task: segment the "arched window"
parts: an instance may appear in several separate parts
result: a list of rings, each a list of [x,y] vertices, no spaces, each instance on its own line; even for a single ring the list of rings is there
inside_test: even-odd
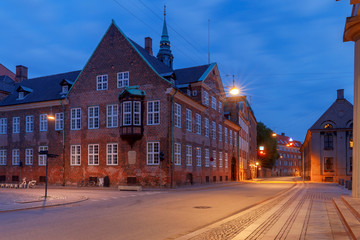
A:
[[[329,123],[325,124],[324,128],[326,129],[329,128],[333,128],[333,125]]]

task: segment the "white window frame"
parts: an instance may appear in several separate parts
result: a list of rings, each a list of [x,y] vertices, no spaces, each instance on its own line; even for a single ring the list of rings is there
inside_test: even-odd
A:
[[[186,129],[187,131],[192,132],[192,111],[190,109],[186,109]]]
[[[209,167],[210,165],[210,153],[208,148],[205,148],[204,152],[205,158],[205,167]]]
[[[201,115],[197,113],[196,114],[196,123],[195,127],[196,129],[196,133],[199,135],[201,135]]]
[[[139,101],[135,101],[131,102],[133,103],[133,125],[138,126],[142,125],[141,124],[141,102]]]
[[[212,151],[213,157],[213,168],[216,168],[217,166],[217,161],[216,163],[217,158],[216,160],[217,155],[216,150],[214,150]]]
[[[225,161],[225,168],[228,168],[228,155],[227,151],[224,155]]]
[[[34,128],[34,117],[33,115],[30,115],[26,116],[26,130],[25,128],[26,132],[30,133],[28,132],[33,132]]]
[[[88,129],[98,129],[99,127],[99,106],[90,106],[92,107],[88,107]]]
[[[196,162],[198,167],[200,167],[202,165],[201,162],[201,149],[202,148],[198,147],[196,149]]]
[[[107,90],[108,88],[108,75],[106,74],[102,75],[97,75],[96,78],[96,89],[99,91],[103,90]]]
[[[46,154],[39,154],[38,157],[38,165],[41,166],[46,166],[46,162],[47,156]],[[46,151],[48,150],[48,146],[39,146],[39,152],[42,151]]]
[[[118,165],[118,144],[116,143],[111,143],[107,144],[107,165]]]
[[[220,114],[222,110],[222,103],[220,100],[218,103],[218,110]]]
[[[5,149],[0,149],[0,165],[4,166],[7,165],[7,150]]]
[[[20,91],[19,93],[18,91],[18,100],[21,100],[25,98],[25,94],[24,91]]]
[[[126,72],[118,72],[117,75],[117,88],[121,88],[129,86],[129,71],[124,71]]]
[[[71,158],[70,165],[73,166],[80,166],[81,164],[81,145],[71,145],[70,148],[70,160]]]
[[[233,143],[232,135],[232,131],[230,128],[229,133],[229,144],[232,145]]]
[[[174,165],[181,165],[181,144],[179,143],[174,143]]]
[[[192,166],[192,146],[190,145],[186,145],[186,166]]]
[[[13,132],[14,134],[19,133],[20,133],[20,117],[14,117],[12,118]]]
[[[215,111],[217,108],[217,102],[215,97],[213,95],[211,98],[211,106]]]
[[[99,165],[99,144],[89,144],[88,147],[88,165],[94,166]]]
[[[160,142],[147,142],[147,165],[159,165],[160,163]]]
[[[207,91],[203,91],[204,95],[204,105],[209,106],[209,93]]]
[[[208,137],[209,139],[209,119],[207,118],[205,118],[204,123],[204,131],[205,137]]]
[[[47,114],[40,114],[39,121],[39,131],[42,132],[47,131],[48,127],[48,123]]]
[[[174,123],[175,127],[181,128],[181,105],[176,103],[174,105]]]
[[[62,92],[60,93],[64,94],[68,93],[69,87],[68,85],[62,85]]]
[[[33,150],[32,148],[29,148],[25,149],[25,165],[33,165]]]
[[[112,105],[107,105],[107,128],[113,128],[118,127],[119,112],[118,108],[119,110],[118,104],[110,104]]]
[[[223,153],[221,150],[219,153],[219,167],[222,168],[223,166]]]
[[[216,122],[214,121],[212,121],[212,139],[215,140],[216,140]]]
[[[55,113],[55,131],[59,131],[63,130],[64,126],[64,113],[62,112],[58,113]]]
[[[160,123],[160,101],[158,100],[154,101],[148,101],[147,104],[147,125],[159,125]]]
[[[70,120],[71,130],[80,130],[81,128],[81,108],[71,108],[71,115]]]
[[[124,126],[128,126],[132,125],[132,101],[124,101],[122,104],[122,125]]]
[[[220,124],[218,124],[219,138],[219,142],[222,142],[222,125]]]
[[[19,166],[20,164],[20,150],[18,149],[13,149],[12,152],[12,165],[15,166]]]
[[[7,134],[7,118],[0,118],[0,134]]]

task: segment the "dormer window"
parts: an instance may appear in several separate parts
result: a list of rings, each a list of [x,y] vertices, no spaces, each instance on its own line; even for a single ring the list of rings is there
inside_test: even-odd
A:
[[[61,90],[60,94],[63,95],[68,93],[69,91],[69,90],[73,84],[73,82],[66,79],[64,79],[60,82]]]
[[[33,91],[32,89],[24,86],[19,86],[16,90],[18,93],[18,99],[16,100],[21,100],[25,98],[27,95]]]
[[[187,89],[187,95],[190,96],[191,96],[191,90],[189,89]]]

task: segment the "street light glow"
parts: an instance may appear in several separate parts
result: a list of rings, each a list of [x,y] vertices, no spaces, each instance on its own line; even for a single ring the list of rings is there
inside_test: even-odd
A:
[[[53,115],[49,115],[46,117],[50,120],[55,120],[55,117]]]
[[[240,93],[239,89],[234,86],[233,86],[230,91],[230,94],[233,95],[238,95]]]

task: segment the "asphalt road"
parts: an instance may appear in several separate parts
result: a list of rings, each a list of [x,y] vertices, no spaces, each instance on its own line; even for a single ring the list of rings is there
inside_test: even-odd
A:
[[[79,194],[88,196],[89,200],[80,203],[58,207],[5,213],[0,214],[0,239],[93,239],[124,239],[128,240],[135,239],[172,239],[193,231],[230,216],[244,209],[291,187],[293,183],[289,182],[288,184],[280,183],[263,183],[259,184],[243,183],[232,185],[220,186],[215,188],[152,191],[130,192],[86,190],[63,190],[73,194]]]

